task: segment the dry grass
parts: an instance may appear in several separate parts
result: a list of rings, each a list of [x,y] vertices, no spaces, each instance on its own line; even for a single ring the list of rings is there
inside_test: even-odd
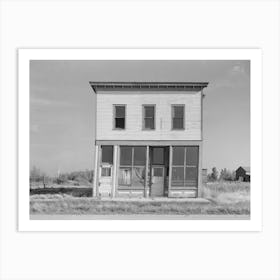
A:
[[[74,197],[68,194],[43,194],[31,195],[30,202],[30,214],[54,214],[77,215],[104,215],[108,214],[113,215],[133,215],[137,214],[148,215],[148,214],[157,215],[250,215],[250,187],[249,183],[241,183],[237,182],[233,183],[220,182],[218,183],[210,183],[202,188],[202,196],[208,199],[210,203],[205,203],[173,199],[166,201],[148,201],[142,200],[136,201],[125,200],[127,201],[106,200],[106,201],[88,197]]]

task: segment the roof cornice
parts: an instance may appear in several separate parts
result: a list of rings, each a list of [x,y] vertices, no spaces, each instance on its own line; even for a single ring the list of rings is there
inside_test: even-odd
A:
[[[164,91],[197,91],[201,90],[206,87],[207,87],[208,83],[209,82],[91,82],[93,81],[89,82],[94,91],[97,92],[98,90],[107,91],[120,91],[127,90],[132,91],[130,90],[153,91],[157,90]]]

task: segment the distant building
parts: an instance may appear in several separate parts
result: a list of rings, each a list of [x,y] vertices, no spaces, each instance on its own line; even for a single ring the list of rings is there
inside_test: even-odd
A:
[[[250,167],[248,167],[240,166],[236,171],[236,180],[244,182],[250,182]]]
[[[209,84],[196,82],[176,83],[155,83],[145,82],[141,83],[129,82],[90,82],[95,94],[96,117],[95,166],[93,196],[142,196],[147,197],[151,196],[182,197],[199,197],[199,188],[202,182],[202,111],[203,89]]]

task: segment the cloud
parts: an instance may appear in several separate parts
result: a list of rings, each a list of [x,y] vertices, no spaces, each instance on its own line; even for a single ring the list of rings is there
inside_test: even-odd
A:
[[[53,99],[49,99],[41,97],[31,97],[30,100],[30,105],[33,106],[41,106],[45,107],[49,106],[56,107],[73,107],[76,105],[67,101],[57,100]]]
[[[241,74],[239,73],[243,74],[246,73],[245,68],[241,65],[234,65],[231,70],[231,73],[234,74]]]

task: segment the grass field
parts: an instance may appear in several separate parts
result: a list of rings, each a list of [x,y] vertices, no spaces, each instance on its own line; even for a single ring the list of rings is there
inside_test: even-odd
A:
[[[48,193],[46,189],[44,194],[33,192],[30,197],[30,214],[42,214],[85,215],[136,215],[140,214],[145,215],[231,215],[250,215],[250,184],[238,182],[214,182],[202,187],[202,197],[208,199],[210,203],[189,201],[177,199],[170,199],[162,201],[141,199],[120,201],[118,200],[102,200],[90,197],[84,197],[80,190],[77,195],[73,196],[73,190],[68,192],[63,188],[59,191]]]

